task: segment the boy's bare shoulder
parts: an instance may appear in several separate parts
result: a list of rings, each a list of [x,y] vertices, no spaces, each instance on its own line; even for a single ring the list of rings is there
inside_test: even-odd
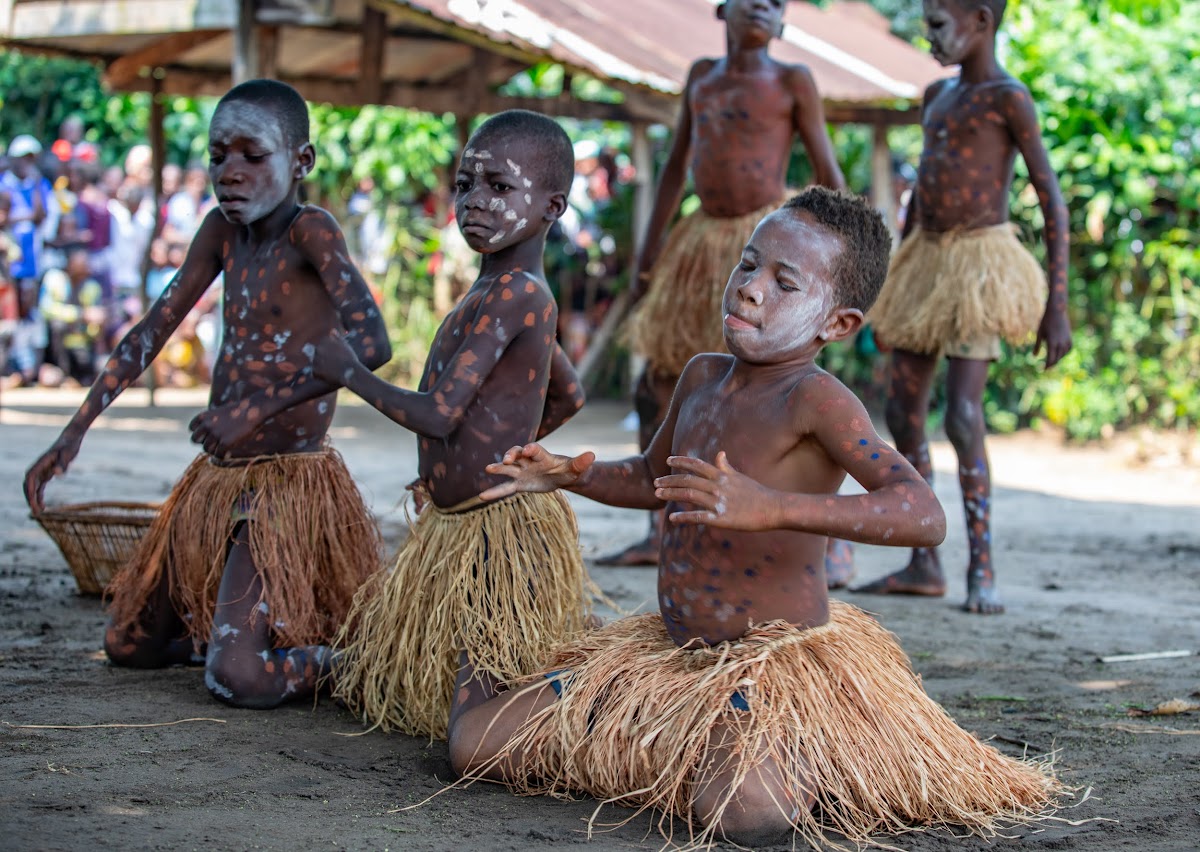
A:
[[[721,353],[699,353],[691,358],[686,364],[678,382],[678,388],[692,388],[712,380],[727,373],[735,361],[734,356]]]
[[[720,58],[712,57],[704,57],[694,61],[690,67],[685,84],[685,89],[690,88],[692,84],[711,73],[722,61]]]
[[[316,205],[303,205],[292,220],[289,230],[289,234],[292,241],[297,244],[302,243],[314,236],[323,237],[328,240],[341,233],[341,227],[335,217],[328,211]]]
[[[950,84],[958,79],[954,77],[946,77],[934,81],[926,87],[923,98],[925,103],[928,104],[944,89]]]
[[[865,407],[855,393],[837,378],[824,370],[815,368],[797,379],[788,396],[788,404],[799,433],[814,433],[823,431],[825,426],[841,431],[850,426],[853,419],[867,417]]]

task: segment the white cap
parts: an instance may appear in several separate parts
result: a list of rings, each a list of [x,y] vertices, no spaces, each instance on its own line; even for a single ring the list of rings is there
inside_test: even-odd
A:
[[[11,142],[8,149],[8,156],[11,158],[18,158],[30,155],[38,155],[42,153],[43,148],[36,138],[27,134],[21,134],[14,138]]]

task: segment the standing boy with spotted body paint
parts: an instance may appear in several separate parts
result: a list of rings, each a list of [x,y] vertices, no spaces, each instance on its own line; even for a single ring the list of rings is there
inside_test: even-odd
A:
[[[209,408],[192,422],[193,439],[205,449],[176,485],[131,562],[114,579],[105,650],[114,664],[144,669],[194,661],[207,642],[205,682],[215,698],[237,706],[266,708],[311,694],[328,667],[328,643],[348,610],[355,591],[379,563],[379,532],[343,462],[324,440],[334,413],[336,387],[314,378],[308,365],[317,342],[337,328],[366,364],[377,368],[391,357],[386,331],[364,280],[351,262],[338,224],[325,210],[297,204],[298,187],[315,164],[305,100],[291,87],[273,80],[253,80],[233,88],[218,102],[209,130],[210,173],[220,207],[206,216],[177,275],[140,321],[124,337],[61,436],[27,473],[24,492],[34,512],[42,510],[44,485],[73,461],[88,427],[113,400],[145,371],[185,316],[219,274],[224,280],[224,340],[214,367]]]
[[[465,240],[481,257],[479,277],[437,330],[417,391],[396,388],[372,375],[335,335],[319,346],[314,367],[321,377],[341,383],[419,437],[419,488],[428,498],[392,569],[379,572],[363,588],[337,644],[333,693],[373,725],[442,739],[459,700],[540,667],[553,646],[584,627],[592,590],[582,563],[573,513],[561,495],[522,495],[485,507],[476,495],[500,481],[486,470],[509,446],[544,436],[572,417],[584,402],[574,369],[556,342],[557,306],[544,278],[543,255],[546,232],[564,211],[575,168],[570,138],[554,121],[536,113],[516,110],[497,114],[479,127],[464,150],[456,179],[456,218]]]
[[[799,138],[812,164],[815,183],[837,189],[845,185],[825,124],[822,102],[808,67],[777,62],[768,53],[771,40],[782,35],[786,0],[730,0],[718,4],[716,14],[725,24],[726,56],[697,60],[689,70],[671,150],[661,176],[634,275],[634,293],[641,301],[628,329],[634,350],[647,361],[633,394],[639,420],[639,446],[645,449],[661,424],[683,366],[697,353],[723,350],[720,301],[731,264],[762,217],[782,203],[787,193],[786,174],[794,143]],[[650,537],[596,562],[605,565],[653,565],[657,556],[662,513],[652,513]],[[679,210],[689,166],[700,209],[667,228]],[[850,577],[833,579],[839,586]],[[853,564],[843,559],[847,572]]]
[[[820,349],[857,331],[884,278],[891,239],[881,218],[864,200],[813,187],[792,199],[757,226],[725,288],[723,316],[728,354],[699,354],[686,366],[661,429],[646,452],[620,462],[594,463],[594,454],[555,457],[536,444],[513,448],[488,471],[513,478],[482,497],[565,488],[612,506],[652,509],[664,505],[668,516],[659,562],[659,612],[621,619],[561,648],[546,672],[462,713],[450,734],[450,762],[465,777],[499,780],[522,792],[586,792],[603,801],[666,811],[665,832],[676,818],[700,824],[688,836],[697,845],[723,837],[745,846],[767,845],[792,828],[818,846],[829,828],[857,844],[920,825],[962,824],[983,835],[995,830],[997,819],[1026,817],[1040,811],[1058,785],[1039,768],[1004,756],[957,726],[923,691],[896,640],[864,612],[828,598],[822,566],[828,535],[875,544],[934,546],[944,538],[945,517],[927,482],[875,433],[866,410],[852,392],[814,363]],[[847,473],[867,489],[864,495],[837,495]]]
[[[967,523],[969,554],[965,611],[976,613],[1003,613],[996,588],[991,549],[991,486],[982,402],[990,363],[1000,357],[1000,338],[1023,344],[1036,329],[1036,348],[1045,347],[1047,369],[1057,363],[1072,347],[1067,311],[1068,214],[1042,142],[1035,108],[1027,88],[1008,74],[995,59],[995,35],[1006,5],[1005,0],[926,0],[924,7],[932,53],[942,65],[961,65],[959,77],[935,82],[925,92],[922,116],[924,147],[905,223],[904,241],[892,262],[889,278],[870,317],[879,340],[893,349],[887,423],[900,451],[928,479],[932,478],[926,427],[932,383],[940,354],[948,358],[946,432],[956,452]],[[1038,263],[1019,242],[1009,221],[1009,195],[1017,153],[1023,157],[1044,215],[1049,287]],[[904,569],[854,590],[876,594],[945,595],[945,579],[936,548],[917,548]]]

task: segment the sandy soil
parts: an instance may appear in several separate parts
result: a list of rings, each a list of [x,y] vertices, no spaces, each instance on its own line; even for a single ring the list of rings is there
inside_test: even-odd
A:
[[[449,774],[444,745],[379,732],[360,736],[353,718],[327,700],[265,713],[229,709],[210,700],[197,669],[138,672],[107,666],[100,651],[103,616],[98,600],[79,596],[59,553],[28,514],[19,490],[24,469],[57,433],[79,400],[78,392],[6,392],[0,418],[0,705],[0,846],[11,849],[137,848],[490,850],[658,848],[648,815],[587,841],[584,824],[596,803],[517,798],[490,786],[450,791],[417,810],[389,813],[438,791]],[[1012,831],[1015,840],[960,840],[944,832],[891,839],[898,848],[916,850],[1007,848],[1103,850],[1195,850],[1200,848],[1200,714],[1147,719],[1127,719],[1128,706],[1151,706],[1173,698],[1200,700],[1200,656],[1104,665],[1100,655],[1200,648],[1200,471],[1168,464],[1131,466],[1128,450],[1067,450],[1052,439],[1025,434],[993,440],[996,558],[1009,613],[995,618],[970,617],[956,610],[965,590],[957,575],[945,600],[849,598],[873,611],[899,636],[929,690],[960,723],[1009,753],[1057,751],[1062,777],[1093,794],[1065,816],[1088,823]],[[203,400],[196,392],[163,393],[160,407],[147,411],[134,391],[94,427],[70,476],[50,487],[51,500],[160,499],[193,454],[183,427]],[[405,527],[395,500],[415,469],[414,441],[371,410],[344,404],[333,435],[394,543]],[[560,451],[594,448],[605,458],[630,450],[632,435],[619,429],[622,407],[598,403],[548,443]],[[585,553],[592,554],[635,539],[643,531],[641,515],[577,501]],[[594,577],[618,604],[629,609],[653,606],[653,573],[646,569],[594,569]],[[941,443],[935,449],[939,495],[950,509],[951,531],[944,555],[949,565],[963,565],[965,547],[951,452]],[[220,718],[170,727],[35,731],[7,725],[167,722],[190,717]],[[897,565],[903,553],[860,546],[859,577],[873,577]]]

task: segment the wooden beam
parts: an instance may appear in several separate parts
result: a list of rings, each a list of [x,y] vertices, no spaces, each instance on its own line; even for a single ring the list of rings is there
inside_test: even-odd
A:
[[[894,126],[920,124],[920,104],[895,106],[861,105],[842,103],[827,103],[825,107],[826,121],[836,124],[860,124]]]
[[[254,76],[264,78],[275,78],[278,74],[279,28],[275,26],[257,25],[255,33],[255,39],[257,44],[258,66]]]
[[[138,78],[144,68],[153,68],[168,64],[190,50],[224,35],[228,31],[220,30],[198,30],[196,31],[175,33],[161,38],[138,50],[119,57],[108,64],[102,81],[112,89],[122,89]]]
[[[259,65],[258,46],[256,34],[256,12],[257,0],[237,0],[238,12],[234,34],[234,50],[231,62],[231,71],[232,83],[236,85],[259,76]]]
[[[360,74],[361,98],[366,103],[378,103],[382,96],[384,48],[387,37],[387,15],[381,10],[369,4],[364,7],[361,30],[362,44]]]

